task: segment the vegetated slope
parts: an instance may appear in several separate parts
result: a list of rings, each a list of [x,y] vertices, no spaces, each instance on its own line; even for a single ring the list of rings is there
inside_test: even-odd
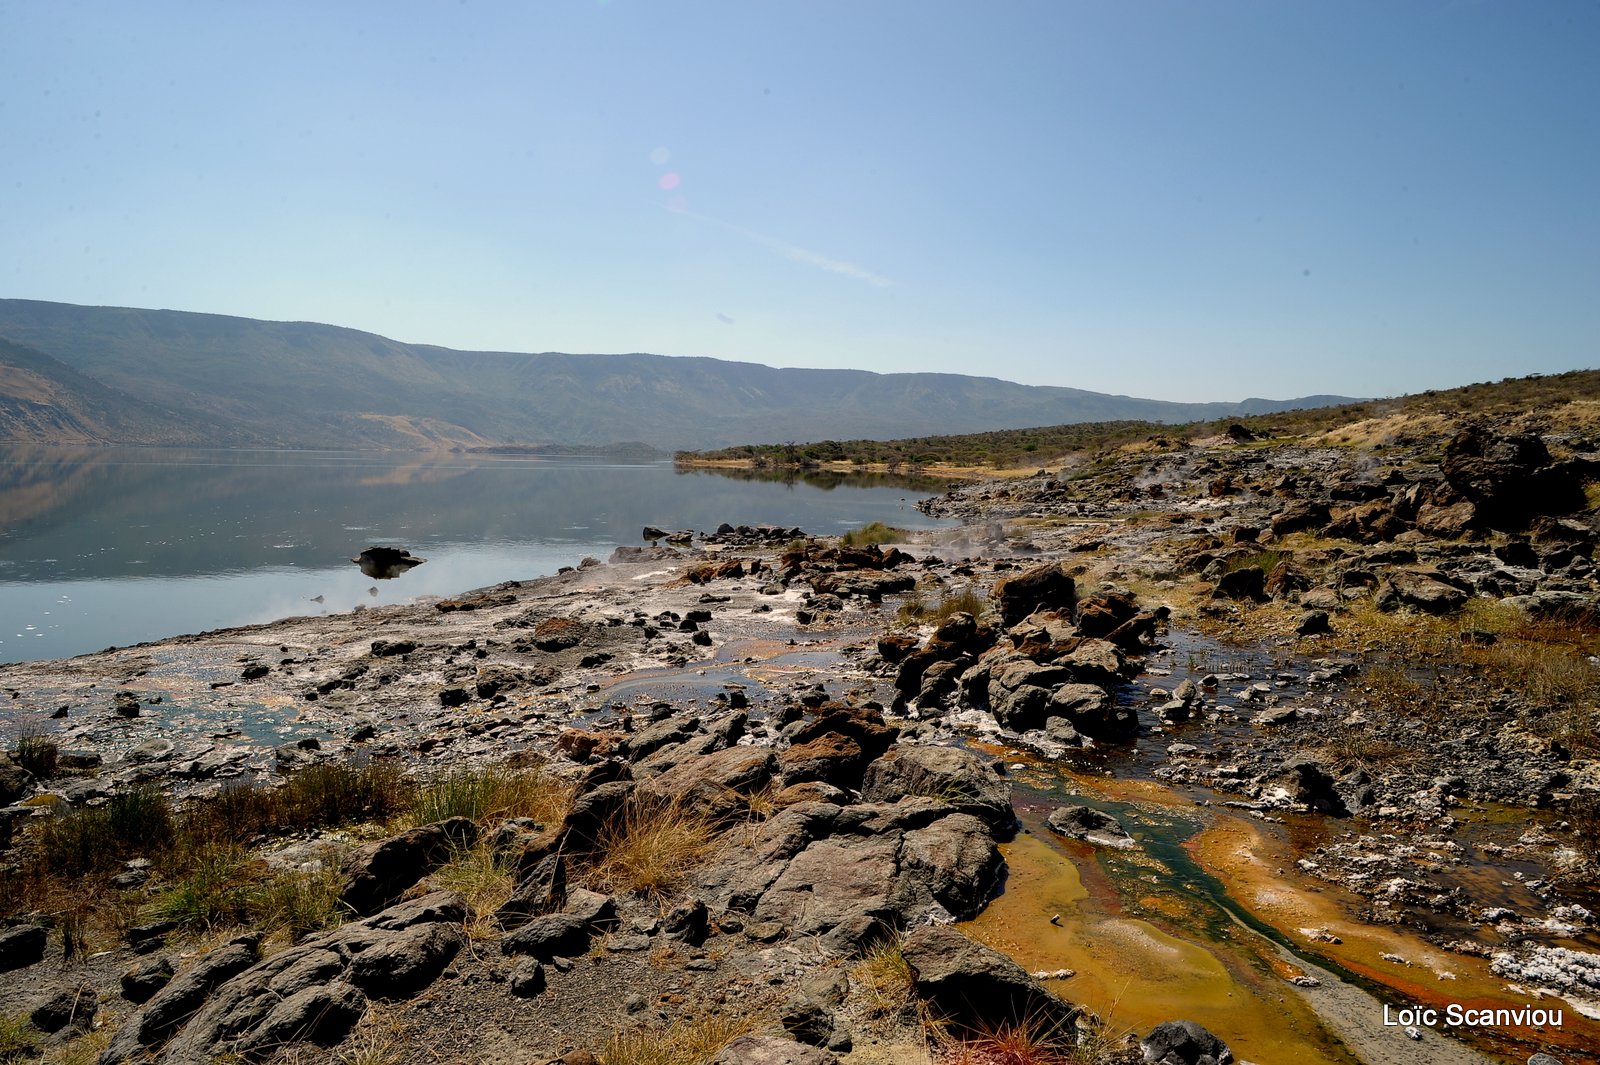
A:
[[[59,444],[136,443],[199,443],[225,431],[223,427],[205,418],[197,420],[158,404],[146,403],[104,384],[43,353],[0,337],[0,440]]]
[[[644,354],[592,355],[469,352],[399,342],[356,330],[310,323],[285,323],[185,312],[78,306],[25,300],[0,300],[0,334],[36,347],[101,382],[144,401],[176,404],[229,425],[230,443],[342,446],[479,446],[490,443],[599,444],[631,439],[662,447],[716,447],[738,442],[854,436],[884,437],[1125,418],[1172,422],[1228,416],[1238,411],[1287,408],[1318,400],[1181,404],[949,374],[880,374],[851,370],[778,369],[749,363]]]
[[[1339,397],[1308,397],[1304,408],[1205,419],[1177,425],[1151,420],[1092,421],[983,432],[886,439],[825,439],[802,443],[753,442],[715,450],[678,452],[681,461],[743,461],[759,466],[802,466],[833,462],[878,463],[900,468],[931,465],[1011,467],[1041,462],[1075,452],[1089,452],[1144,440],[1183,440],[1215,435],[1235,422],[1259,437],[1326,435],[1328,443],[1382,443],[1424,438],[1438,431],[1441,419],[1468,416],[1488,418],[1542,412],[1552,431],[1587,432],[1600,421],[1600,370],[1581,370],[1553,375],[1533,375],[1385,399],[1310,406],[1311,400]]]

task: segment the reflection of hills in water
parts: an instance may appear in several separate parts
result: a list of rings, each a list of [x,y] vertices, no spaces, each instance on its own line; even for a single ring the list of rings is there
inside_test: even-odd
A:
[[[7,580],[60,580],[229,573],[275,566],[321,567],[341,564],[370,543],[401,543],[426,556],[427,543],[639,542],[642,525],[709,530],[722,522],[791,524],[820,534],[884,516],[910,486],[848,477],[820,483],[803,477],[804,492],[781,480],[675,475],[669,463],[633,463],[577,458],[538,460],[453,455],[106,448],[70,448],[0,447],[0,574]],[[883,490],[837,497],[817,490],[842,486]],[[929,524],[907,502],[903,524]]]
[[[802,468],[759,469],[724,467],[698,467],[679,470],[680,473],[706,473],[741,481],[756,481],[792,485],[800,482],[828,491],[839,487],[897,489],[918,494],[941,493],[949,487],[949,480],[925,475],[898,475],[869,471],[844,471]]]

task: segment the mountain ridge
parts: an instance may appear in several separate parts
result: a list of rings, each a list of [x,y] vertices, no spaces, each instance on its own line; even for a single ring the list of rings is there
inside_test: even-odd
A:
[[[229,446],[428,448],[531,444],[595,445],[634,439],[665,449],[719,447],[748,442],[910,436],[1128,418],[1173,423],[1348,401],[1331,395],[1282,401],[1254,398],[1234,403],[1177,403],[949,373],[882,374],[867,370],[787,368],[698,356],[491,352],[406,343],[352,328],[308,322],[276,322],[225,315],[0,299],[0,334],[79,375],[59,374],[61,398],[79,392],[77,407],[127,398],[125,417],[101,417],[95,442],[163,443],[151,412],[181,410],[189,423],[171,435]],[[1,384],[0,439],[15,438],[23,421]],[[39,439],[41,417],[36,411],[25,439]]]

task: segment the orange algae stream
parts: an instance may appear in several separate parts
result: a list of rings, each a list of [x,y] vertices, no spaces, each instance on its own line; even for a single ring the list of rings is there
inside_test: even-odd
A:
[[[1544,1049],[1569,1062],[1571,1052],[1591,1054],[1600,1046],[1600,1023],[1584,1016],[1561,999],[1513,991],[1502,978],[1492,973],[1485,958],[1441,950],[1400,928],[1366,923],[1349,916],[1361,900],[1342,888],[1317,882],[1303,884],[1293,870],[1292,845],[1278,834],[1266,832],[1239,818],[1221,817],[1185,844],[1197,862],[1228,885],[1230,897],[1254,918],[1286,935],[1304,955],[1324,957],[1347,971],[1393,990],[1397,1002],[1443,1010],[1453,1003],[1468,1009],[1562,1008],[1562,1028],[1481,1028],[1460,1032],[1485,1049],[1518,1061]],[[1312,937],[1308,929],[1327,934]],[[1341,942],[1326,942],[1328,935]]]
[[[1237,1058],[1253,1061],[1348,1065],[1355,1060],[1327,1034],[1308,1005],[1286,984],[1236,946],[1217,943],[1203,945],[1170,934],[1148,921],[1124,914],[1116,893],[1091,854],[1071,857],[1036,834],[1025,833],[1001,847],[1010,868],[1005,889],[978,918],[964,926],[974,938],[1009,955],[1030,971],[1075,970],[1074,977],[1044,981],[1056,992],[1095,1011],[1114,1033],[1131,1029],[1144,1032],[1169,1019],[1192,1019],[1225,1039]]]

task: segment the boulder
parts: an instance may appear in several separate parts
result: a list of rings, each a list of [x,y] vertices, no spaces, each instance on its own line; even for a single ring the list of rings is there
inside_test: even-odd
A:
[[[1102,846],[1120,849],[1133,849],[1136,844],[1115,816],[1088,806],[1073,805],[1057,808],[1048,816],[1047,823],[1052,830],[1062,835]]]
[[[501,951],[507,954],[528,954],[546,962],[557,956],[571,957],[583,955],[588,949],[591,937],[591,924],[580,915],[567,913],[557,913],[535,918],[501,941]]]
[[[916,585],[916,579],[911,574],[876,570],[846,570],[842,571],[815,574],[808,578],[815,592],[842,596],[860,596],[876,602],[885,595],[912,590]]]
[[[1069,613],[1074,610],[1077,600],[1075,581],[1059,563],[1049,563],[1030,568],[1021,573],[1001,578],[993,588],[992,597],[997,604],[1005,625],[1013,624],[1037,610],[1055,610]]]
[[[1430,503],[1423,503],[1418,511],[1415,523],[1417,529],[1432,536],[1447,538],[1457,538],[1465,535],[1472,530],[1477,520],[1477,508],[1470,500],[1462,500],[1454,504],[1443,506]]]
[[[47,931],[43,926],[34,924],[23,924],[0,931],[0,971],[9,971],[35,964],[43,958],[47,942]]]
[[[350,934],[338,942],[352,953],[345,978],[370,997],[378,999],[405,999],[414,996],[432,983],[465,944],[465,936],[458,924],[431,920],[400,929],[374,927],[372,935]]]
[[[1498,434],[1480,424],[1464,428],[1447,444],[1441,470],[1451,489],[1475,506],[1475,523],[1486,527],[1508,531],[1522,530],[1539,516],[1568,514],[1584,507],[1583,470],[1576,462],[1554,463],[1541,438],[1528,434]]]
[[[1374,598],[1374,603],[1381,610],[1394,610],[1402,607],[1433,614],[1449,613],[1463,606],[1468,598],[1468,594],[1444,580],[1441,574],[1397,569],[1384,574]]]
[[[0,754],[0,806],[8,806],[17,802],[32,792],[34,781],[33,775],[27,770],[17,765],[8,757]]]
[[[447,861],[455,851],[468,847],[477,839],[477,825],[466,817],[454,817],[442,822],[418,827],[361,848],[345,863],[346,885],[339,900],[357,914],[368,915],[394,904],[406,890]]]
[[[1052,1030],[1071,1031],[1080,1011],[1044,988],[1014,961],[947,925],[929,925],[912,930],[902,945],[902,954],[911,971],[914,991],[944,1017],[957,1033],[992,1029],[998,1024],[1027,1022]]]
[[[196,1015],[212,992],[256,964],[257,937],[242,937],[203,956],[192,966],[169,982],[138,1011],[131,1015],[116,1032],[99,1059],[100,1065],[116,1065],[143,1056],[146,1049],[154,1047],[168,1039],[183,1025]]]
[[[363,574],[374,579],[392,579],[403,574],[416,566],[424,563],[426,559],[415,556],[406,548],[390,545],[374,545],[366,548],[349,560],[357,565]]]
[[[1079,602],[1077,610],[1077,630],[1081,635],[1093,637],[1107,637],[1137,616],[1139,612],[1136,599],[1129,593],[1104,593],[1087,597]]]
[[[905,832],[901,848],[900,859],[902,870],[925,883],[934,900],[956,919],[976,917],[998,888],[1005,868],[990,826],[978,818],[963,812],[943,817],[926,827]]]
[[[682,759],[666,770],[641,783],[639,791],[652,797],[669,798],[683,794],[697,783],[709,782],[745,795],[754,794],[769,784],[778,772],[778,760],[769,749],[751,746],[731,746],[721,750]]]
[[[1091,733],[1102,733],[1112,721],[1116,703],[1109,693],[1097,685],[1077,683],[1068,683],[1058,687],[1051,693],[1044,711],[1049,717],[1063,717],[1076,729]]]
[[[67,1028],[86,1029],[92,1027],[98,1008],[98,997],[93,987],[85,984],[50,989],[32,1008],[29,1015],[30,1022],[42,1032],[55,1033]]]
[[[778,758],[784,781],[788,784],[816,781],[843,787],[849,787],[859,778],[866,759],[860,745],[852,738],[837,732],[830,732],[803,743],[797,743],[779,753]]]
[[[1213,598],[1239,600],[1266,601],[1268,597],[1265,590],[1266,572],[1258,566],[1243,566],[1222,574],[1213,592]]]
[[[683,569],[683,580],[696,584],[706,584],[717,580],[742,578],[747,574],[740,559],[726,559],[692,564]]]
[[[794,935],[817,935],[830,950],[850,953],[878,927],[896,927],[903,923],[903,898],[898,890],[898,838],[835,837],[815,841],[790,860],[756,905],[752,915],[759,921],[782,921]]]
[[[1329,507],[1324,503],[1309,501],[1298,501],[1288,505],[1271,517],[1269,524],[1273,533],[1280,536],[1295,532],[1306,531],[1323,527],[1329,522]]]
[[[122,997],[136,1004],[141,1004],[147,1001],[171,981],[175,972],[171,957],[159,956],[144,961],[122,974],[120,981]]]
[[[1288,762],[1283,768],[1280,775],[1293,801],[1338,817],[1348,816],[1349,812],[1332,776],[1321,766],[1312,761],[1301,760]]]
[[[864,802],[895,802],[910,796],[932,797],[960,812],[973,815],[996,827],[1008,830],[1017,822],[1011,804],[1011,786],[999,774],[996,763],[958,747],[899,745],[867,767],[861,790]]]
[[[1229,1065],[1234,1059],[1226,1043],[1195,1022],[1180,1019],[1157,1025],[1139,1044],[1145,1061],[1149,1065]]]

